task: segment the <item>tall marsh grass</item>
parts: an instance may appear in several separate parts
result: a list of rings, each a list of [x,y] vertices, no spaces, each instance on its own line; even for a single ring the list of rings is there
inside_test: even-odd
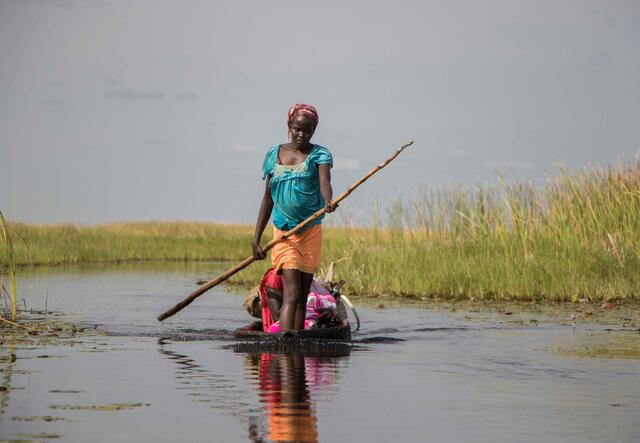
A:
[[[6,259],[5,259],[7,270],[9,277],[9,283],[10,287],[9,294],[12,321],[17,321],[16,292],[16,277],[15,273],[16,269],[11,238],[7,228],[7,224],[1,211],[0,212],[0,230],[5,250]],[[4,285],[0,285],[0,296],[4,289]]]
[[[640,161],[603,168],[585,168],[573,171],[561,167],[557,176],[548,178],[542,185],[522,181],[508,182],[501,178],[497,186],[485,185],[434,190],[421,190],[411,198],[399,198],[386,206],[386,217],[378,212],[367,216],[372,225],[367,229],[356,226],[327,230],[323,253],[324,261],[344,259],[338,267],[338,277],[347,279],[351,291],[361,294],[387,294],[455,298],[549,300],[585,300],[622,299],[640,301]],[[246,280],[259,277],[257,270],[248,270]]]
[[[611,299],[640,301],[640,161],[602,168],[564,169],[542,184],[501,180],[497,186],[484,185],[434,190],[421,190],[411,197],[400,198],[366,216],[366,223],[347,219],[343,226],[326,227],[323,245],[323,264],[338,260],[337,277],[347,280],[347,292],[364,295],[396,295],[455,298],[545,300]],[[20,223],[9,223],[14,239],[15,264],[52,263],[71,263],[144,259],[210,260],[214,259],[241,260],[250,254],[250,243],[253,227],[200,223],[130,223],[83,227],[73,225],[33,226]],[[247,268],[234,278],[234,282],[255,283],[269,264],[267,260]],[[348,212],[348,200],[338,211]]]

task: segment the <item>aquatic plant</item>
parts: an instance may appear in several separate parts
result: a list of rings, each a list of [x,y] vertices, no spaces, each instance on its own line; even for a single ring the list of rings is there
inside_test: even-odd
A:
[[[1,211],[0,212],[0,229],[5,247],[6,258],[5,260],[8,270],[10,290],[9,292],[9,296],[11,308],[11,319],[15,322],[17,318],[16,299],[16,278],[15,273],[16,267],[14,258],[13,247],[5,219]],[[0,288],[1,291],[4,288]]]
[[[338,276],[348,281],[347,289],[360,294],[411,295],[448,298],[554,300],[640,299],[640,282],[637,277],[640,267],[640,160],[604,168],[582,168],[574,171],[564,168],[541,184],[520,181],[508,182],[501,177],[497,186],[484,185],[432,190],[421,189],[411,198],[401,197],[387,205],[387,219],[378,214],[368,215],[368,220],[379,220],[366,228],[359,227],[357,222],[344,227],[327,230],[323,254],[327,261],[350,257],[339,268]]]

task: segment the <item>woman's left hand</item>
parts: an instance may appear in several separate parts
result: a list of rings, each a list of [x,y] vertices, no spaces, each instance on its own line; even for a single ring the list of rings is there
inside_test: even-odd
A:
[[[326,213],[330,213],[334,211],[338,206],[338,204],[332,201],[328,201],[326,202],[325,203],[325,211]]]

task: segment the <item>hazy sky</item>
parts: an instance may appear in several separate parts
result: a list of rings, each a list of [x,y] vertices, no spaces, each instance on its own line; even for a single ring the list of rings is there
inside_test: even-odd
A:
[[[572,166],[633,158],[640,149],[640,0],[612,0],[316,1],[110,1],[0,0],[0,208],[11,221],[92,223],[128,220],[197,220],[254,223],[263,188],[259,173],[263,155],[269,145],[286,141],[285,113],[292,102],[316,104],[321,120],[313,141],[329,148],[334,154],[333,184],[336,195],[407,140],[415,140],[415,145],[346,201],[342,207],[354,211],[366,210],[376,197],[383,204],[398,195],[412,195],[418,188],[495,181],[496,170],[538,180],[560,163]]]

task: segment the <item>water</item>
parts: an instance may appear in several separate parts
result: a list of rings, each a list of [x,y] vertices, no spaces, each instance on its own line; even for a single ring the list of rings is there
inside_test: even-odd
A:
[[[215,288],[174,317],[160,323],[154,318],[192,290],[197,280],[218,274],[222,265],[177,263],[164,265],[93,266],[25,271],[19,275],[19,291],[31,307],[42,309],[46,302],[49,310],[75,314],[67,321],[109,332],[50,343],[15,343],[6,338],[2,346],[2,381],[0,427],[0,439],[41,441],[56,435],[68,442],[158,441],[223,442],[264,441],[353,441],[582,442],[637,442],[640,438],[640,363],[633,352],[615,352],[640,350],[638,330],[613,324],[578,323],[575,327],[549,314],[519,312],[511,315],[442,311],[410,305],[388,305],[384,310],[358,304],[363,329],[354,333],[354,343],[295,353],[264,352],[258,345],[234,342],[231,331],[251,321],[241,307],[244,293]],[[602,349],[617,358],[587,358],[584,350]]]

